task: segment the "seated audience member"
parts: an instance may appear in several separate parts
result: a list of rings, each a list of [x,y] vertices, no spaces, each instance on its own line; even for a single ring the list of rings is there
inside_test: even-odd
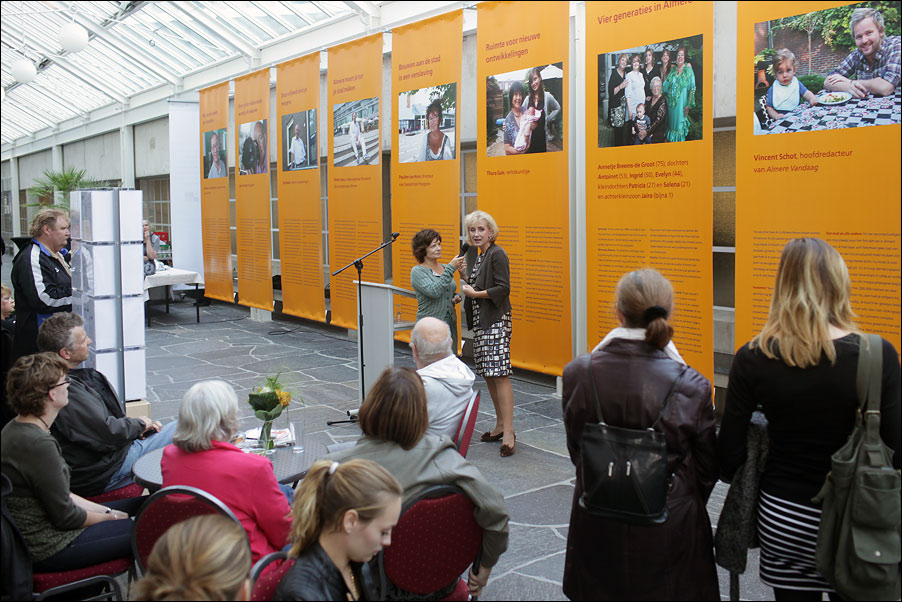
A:
[[[891,96],[902,82],[902,63],[900,49],[900,35],[886,36],[884,18],[880,11],[873,8],[858,8],[853,11],[849,25],[856,47],[824,81],[824,88],[833,91],[845,91],[857,98],[863,98],[869,94],[876,96]]]
[[[215,496],[233,511],[244,527],[249,537],[253,561],[284,547],[287,543],[291,524],[289,502],[275,477],[270,460],[262,456],[246,453],[230,443],[238,431],[237,396],[230,384],[220,380],[207,380],[194,385],[187,391],[180,406],[178,426],[173,437],[173,444],[163,451],[162,466],[163,487],[176,486],[189,486],[198,488]]]
[[[474,517],[483,531],[482,551],[478,575],[470,571],[468,582],[471,595],[479,595],[499,557],[507,549],[509,529],[507,509],[502,495],[486,481],[482,474],[459,453],[449,439],[426,434],[429,419],[423,385],[418,375],[410,368],[391,367],[385,370],[373,386],[362,405],[358,416],[361,429],[365,436],[353,447],[330,454],[325,458],[342,461],[352,458],[362,458],[378,462],[397,478],[404,490],[404,500],[407,501],[429,486],[447,484],[459,486],[475,505]]]
[[[16,414],[8,404],[6,400],[6,375],[13,361],[13,355],[12,351],[15,329],[15,317],[10,315],[15,311],[15,305],[11,291],[4,283],[0,288],[2,292],[2,308],[0,326],[0,421],[0,428],[9,422]]]
[[[71,484],[74,491],[85,496],[91,496],[122,487],[132,482],[132,467],[139,457],[169,444],[176,426],[174,422],[164,426],[148,417],[130,418],[125,415],[124,405],[105,376],[94,368],[77,368],[81,363],[88,359],[91,340],[86,334],[82,316],[69,312],[53,315],[43,322],[38,335],[38,345],[41,351],[55,353],[67,363],[71,382],[69,389],[70,404],[62,409],[52,431],[53,436],[59,441],[63,456],[71,469]]]
[[[282,579],[275,593],[274,600],[372,600],[375,594],[367,563],[391,542],[391,532],[399,517],[401,508],[401,487],[395,478],[377,463],[366,460],[353,460],[343,463],[319,459],[310,469],[298,487],[293,506],[292,545],[288,555],[296,561]]]
[[[472,394],[475,376],[468,366],[455,356],[452,349],[452,338],[448,324],[436,318],[426,317],[417,322],[412,332],[410,345],[417,368],[417,372],[421,377],[426,394],[429,422],[427,434],[445,435],[453,439]]]
[[[7,506],[30,551],[35,572],[68,571],[132,555],[130,543],[132,522],[128,519],[129,513],[137,510],[144,498],[122,499],[103,507],[70,492],[69,470],[60,451],[60,446],[49,431],[60,411],[68,402],[69,381],[66,362],[54,353],[37,353],[19,358],[8,373],[8,399],[17,414],[2,430],[0,437],[0,463],[3,473],[12,484],[12,491],[6,498]]]
[[[165,601],[191,600],[196,601],[233,600],[250,600],[250,584],[248,576],[252,565],[251,556],[244,533],[235,523],[222,515],[206,515],[192,518],[174,525],[156,542],[149,556],[144,576],[135,586],[134,600]]]

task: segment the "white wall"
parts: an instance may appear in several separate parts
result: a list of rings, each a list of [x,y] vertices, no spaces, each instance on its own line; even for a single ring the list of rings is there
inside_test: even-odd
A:
[[[35,178],[40,178],[45,170],[52,169],[52,153],[49,148],[48,150],[36,153],[18,158],[19,176],[19,180],[21,189],[27,189],[31,187]]]
[[[134,126],[135,164],[135,175],[138,178],[170,174],[170,144],[169,119],[167,117]]]
[[[64,145],[63,150],[63,168],[73,167],[77,169],[85,169],[87,177],[98,180],[118,180],[122,179],[120,137],[120,132],[116,130],[104,134]],[[168,149],[162,151],[168,153]]]

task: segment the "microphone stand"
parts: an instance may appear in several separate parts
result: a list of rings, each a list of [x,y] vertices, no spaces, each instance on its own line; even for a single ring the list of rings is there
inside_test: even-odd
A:
[[[342,268],[332,273],[333,278],[353,266],[357,269],[359,320],[358,324],[360,345],[360,370],[361,392],[361,402],[365,399],[364,385],[365,381],[364,340],[364,331],[363,327],[364,323],[362,299],[362,279],[363,259],[381,250],[396,241],[400,233],[398,232],[393,232],[390,240],[383,242],[380,246],[361,256]],[[349,422],[356,422],[356,414],[346,421],[329,422],[328,424],[333,424]]]

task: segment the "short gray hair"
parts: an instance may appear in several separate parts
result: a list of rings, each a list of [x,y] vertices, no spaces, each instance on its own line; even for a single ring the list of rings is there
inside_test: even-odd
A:
[[[662,81],[661,77],[657,76],[655,76],[650,80],[649,85],[653,85],[655,83],[656,79],[658,83],[662,83]]]
[[[880,11],[873,8],[858,8],[853,11],[850,20],[850,31],[854,31],[855,26],[867,18],[871,18],[880,31],[883,32],[885,27],[884,18]]]
[[[426,364],[431,364],[453,354],[453,341],[449,326],[446,322],[433,318],[422,318],[411,332],[411,346],[416,348],[419,359]],[[423,319],[435,323],[435,330],[428,331],[431,327],[427,324],[423,325]],[[427,331],[424,336],[424,329]]]
[[[182,401],[179,411],[178,425],[173,436],[173,443],[182,450],[191,453],[211,449],[213,440],[229,442],[238,431],[237,406],[237,396],[231,385],[221,380],[207,380],[195,384],[186,393]]]

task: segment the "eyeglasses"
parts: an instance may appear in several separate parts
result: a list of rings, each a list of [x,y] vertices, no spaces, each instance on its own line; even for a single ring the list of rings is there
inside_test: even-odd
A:
[[[49,387],[48,392],[53,389],[60,386],[65,385],[71,384],[71,380],[68,376],[61,382],[53,385]]]

